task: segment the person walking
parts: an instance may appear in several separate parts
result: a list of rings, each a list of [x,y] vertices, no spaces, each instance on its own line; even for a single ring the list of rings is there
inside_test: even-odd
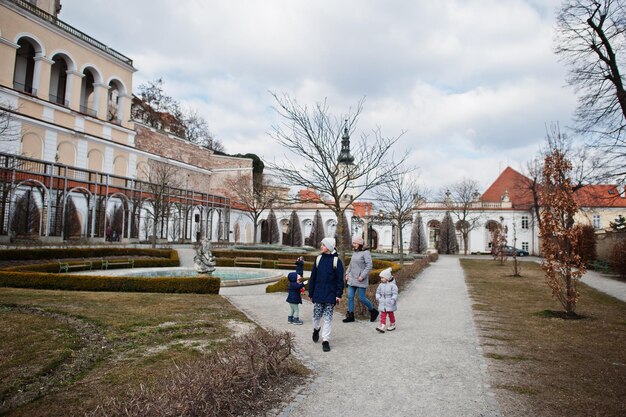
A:
[[[345,320],[343,318],[344,323],[354,322],[355,318],[354,313],[355,307],[354,303],[355,293],[358,293],[358,298],[366,307],[370,313],[370,321],[373,322],[377,319],[379,312],[366,296],[366,291],[369,285],[369,274],[373,266],[372,260],[369,248],[365,247],[363,237],[357,236],[352,239],[353,253],[345,277],[348,288],[348,307]]]
[[[335,250],[335,238],[323,238],[320,244],[320,249],[321,253],[316,259],[313,265],[309,282],[309,295],[313,303],[313,332],[312,339],[316,344],[319,340],[322,319],[323,317],[322,347],[324,352],[330,351],[330,346],[329,342],[332,328],[332,320],[335,305],[340,302],[343,294],[344,278],[344,267]]]
[[[396,329],[396,323],[395,312],[397,309],[397,305],[398,289],[393,277],[391,268],[387,268],[379,273],[381,281],[377,288],[376,294],[376,298],[380,312],[380,324],[376,329],[379,333],[385,333],[386,321],[388,315],[389,317],[390,324],[386,331],[392,331]]]

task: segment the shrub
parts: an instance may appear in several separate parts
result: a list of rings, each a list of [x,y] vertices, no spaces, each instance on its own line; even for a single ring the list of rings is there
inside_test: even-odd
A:
[[[57,274],[0,270],[0,286],[20,288],[89,291],[149,292],[162,293],[187,293],[218,294],[221,282],[218,277],[191,277],[187,278],[175,277],[146,278],[138,277],[84,276],[72,274]]]
[[[597,258],[596,247],[596,236],[594,228],[590,225],[584,225],[580,227],[581,233],[579,242],[579,253],[581,257],[584,264],[588,266],[591,263]]]
[[[611,257],[611,263],[615,271],[622,277],[626,277],[626,238],[616,243],[612,250]]]
[[[264,415],[266,411],[284,399],[282,390],[274,388],[289,374],[305,375],[309,372],[305,369],[297,370],[295,362],[288,360],[293,350],[293,335],[287,332],[268,331],[257,329],[216,350],[199,358],[170,368],[168,375],[152,385],[141,385],[132,388],[122,397],[105,399],[97,408],[87,415],[91,417],[99,417],[124,415],[128,417],[203,416]]]

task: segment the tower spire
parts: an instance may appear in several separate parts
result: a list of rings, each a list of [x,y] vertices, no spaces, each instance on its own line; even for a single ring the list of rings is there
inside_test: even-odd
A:
[[[348,121],[346,118],[342,138],[342,146],[341,151],[338,158],[338,163],[348,164],[352,164],[354,161],[354,157],[350,153],[350,137],[348,129]]]

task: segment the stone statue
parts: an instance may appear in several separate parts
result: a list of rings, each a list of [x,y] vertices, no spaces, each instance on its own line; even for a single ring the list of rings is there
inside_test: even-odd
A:
[[[216,268],[216,261],[215,257],[211,254],[211,243],[207,238],[203,238],[201,244],[196,250],[196,254],[194,257],[194,262],[196,271],[200,274],[206,274],[210,275]]]

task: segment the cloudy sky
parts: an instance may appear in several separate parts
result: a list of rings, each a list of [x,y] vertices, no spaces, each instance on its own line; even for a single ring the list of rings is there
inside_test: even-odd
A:
[[[520,171],[543,143],[547,124],[558,121],[562,126],[568,126],[577,101],[571,88],[565,85],[566,68],[553,55],[555,12],[561,0],[203,0],[62,0],[61,19],[135,60],[134,90],[147,81],[163,78],[165,92],[180,102],[184,108],[196,108],[208,121],[212,131],[230,153],[255,153],[268,162],[283,157],[284,152],[267,134],[278,121],[270,91],[289,94],[305,105],[327,99],[333,113],[344,114],[365,96],[365,105],[356,134],[379,126],[385,136],[396,136],[406,130],[397,147],[410,150],[410,164],[419,167],[421,182],[432,191],[463,178],[478,179],[484,190],[507,165]]]

